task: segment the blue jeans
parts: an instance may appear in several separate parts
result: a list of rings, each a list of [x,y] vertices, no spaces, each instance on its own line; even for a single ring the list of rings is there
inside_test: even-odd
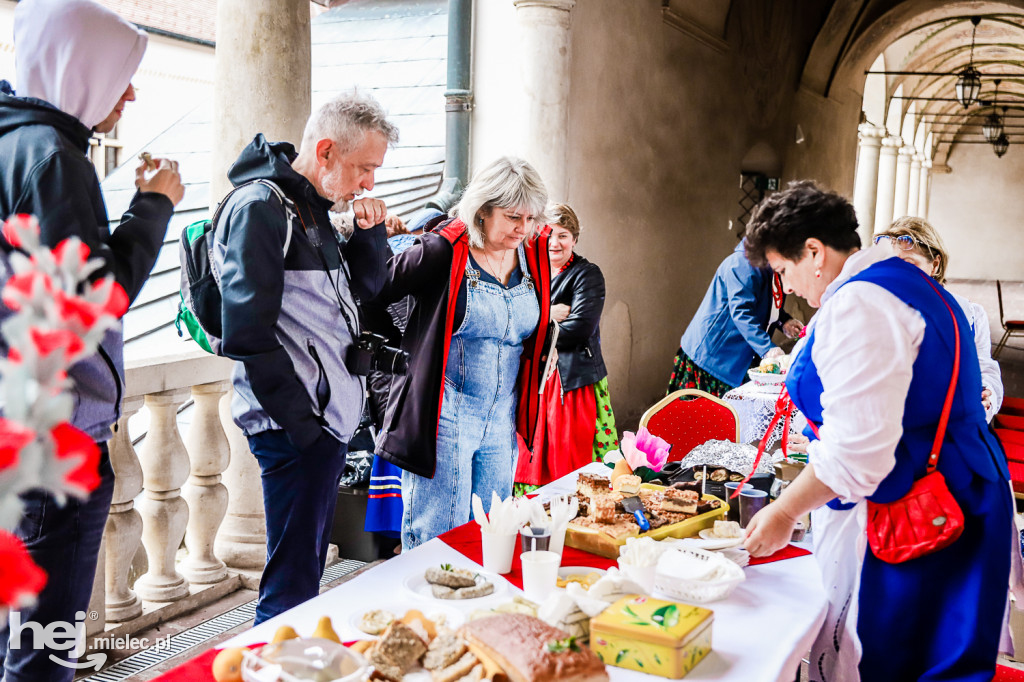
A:
[[[88,611],[101,542],[113,495],[114,474],[109,461],[107,446],[101,443],[100,484],[84,501],[69,496],[64,506],[59,506],[53,496],[42,491],[33,491],[21,496],[25,504],[21,520],[14,533],[24,542],[34,562],[48,574],[47,582],[34,605],[18,610],[23,627],[28,622],[44,625],[60,622],[74,625],[84,618],[76,618],[76,614]],[[50,654],[63,660],[73,659],[69,650],[58,651],[33,648],[34,633],[31,629],[22,628],[17,648],[8,648],[9,627],[4,627],[0,632],[0,668],[4,682],[70,682],[76,670],[50,661]]]
[[[249,436],[248,443],[260,466],[267,531],[267,562],[261,579],[255,621],[256,625],[316,596],[319,592],[319,582],[324,569],[330,538],[340,478],[344,470],[347,446],[339,442],[336,451],[328,453],[298,451],[283,430],[272,430]]]
[[[517,381],[523,343],[537,328],[540,310],[532,280],[525,274],[521,283],[510,288],[480,279],[480,272],[467,265],[466,274],[466,311],[460,327],[453,334],[445,368],[444,393],[438,427],[436,468],[432,479],[405,472],[402,477],[402,495],[404,506],[402,537],[403,548],[410,549],[471,520],[471,494],[479,495],[487,511],[494,491],[503,499],[511,495],[517,455],[515,419]]]

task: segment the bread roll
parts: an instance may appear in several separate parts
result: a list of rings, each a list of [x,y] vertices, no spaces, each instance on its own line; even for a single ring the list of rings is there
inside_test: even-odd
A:
[[[478,648],[499,665],[512,682],[607,682],[609,678],[604,665],[590,649],[580,644],[555,652],[550,650],[549,645],[565,640],[568,635],[536,618],[520,614],[503,614],[467,622],[459,631],[472,650]]]

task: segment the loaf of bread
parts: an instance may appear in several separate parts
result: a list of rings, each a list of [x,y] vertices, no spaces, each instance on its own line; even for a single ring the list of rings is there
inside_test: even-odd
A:
[[[477,647],[498,663],[512,682],[607,682],[609,678],[603,663],[589,648],[569,641],[566,633],[536,618],[521,614],[503,614],[470,621],[459,630],[459,634],[466,640],[472,650]]]

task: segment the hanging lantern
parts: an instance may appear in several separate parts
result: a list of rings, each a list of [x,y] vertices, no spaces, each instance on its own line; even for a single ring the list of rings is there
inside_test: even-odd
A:
[[[971,65],[969,65],[959,72],[955,87],[956,91],[956,98],[965,109],[977,101],[981,88],[981,75],[979,71]]]
[[[996,140],[993,144],[993,149],[997,156],[1001,158],[1007,152],[1009,145],[1009,141],[1004,131]]]
[[[982,131],[986,141],[994,144],[1003,133],[1004,129],[1002,116],[994,112],[986,117],[982,127]]]
[[[963,70],[959,72],[955,87],[957,101],[965,108],[976,102],[981,89],[981,74],[973,65],[973,52],[977,27],[981,18],[976,16],[971,18],[973,26],[969,62]]]

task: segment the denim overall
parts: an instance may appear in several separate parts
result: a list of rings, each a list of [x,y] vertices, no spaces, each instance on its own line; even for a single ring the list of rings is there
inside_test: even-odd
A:
[[[956,316],[960,335],[961,369],[938,466],[966,518],[964,534],[946,549],[900,564],[886,564],[866,550],[861,568],[859,594],[849,595],[858,602],[856,632],[862,648],[859,670],[862,681],[951,680],[981,682],[991,680],[1000,637],[1010,564],[1011,504],[1004,453],[987,426],[981,400],[981,384],[973,335],[961,309],[950,294],[943,291],[944,303],[916,267],[893,257],[870,266],[848,280],[870,282],[884,288],[921,314],[927,326],[914,366],[902,423],[904,433],[896,449],[896,465],[869,499],[883,503],[898,499],[923,475],[950,379],[955,334],[947,302]],[[795,357],[786,384],[795,405],[811,422],[822,424],[822,384],[812,356],[815,336],[813,329]],[[839,654],[837,650],[812,650],[811,681],[831,679],[818,671],[819,659]],[[832,514],[852,514],[854,506],[835,500],[827,504]],[[838,558],[818,553],[819,562],[834,562]],[[804,433],[816,439],[810,427]]]
[[[533,282],[525,267],[525,253],[519,248],[521,282],[508,287],[481,278],[482,274],[469,260],[465,271],[466,305],[463,320],[452,336],[446,367],[444,391],[437,436],[437,464],[433,479],[402,471],[402,495],[405,503],[402,536],[403,548],[410,549],[469,521],[471,516],[471,495],[475,492],[489,509],[492,491],[505,498],[511,495],[517,454],[515,418],[516,410],[516,389],[523,343],[536,329],[541,313]]]

